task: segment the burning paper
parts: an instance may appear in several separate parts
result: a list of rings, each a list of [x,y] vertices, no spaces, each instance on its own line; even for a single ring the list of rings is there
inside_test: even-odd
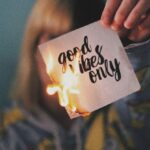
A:
[[[47,92],[49,95],[58,94],[59,102],[61,106],[65,107],[70,117],[73,118],[81,115],[83,116],[88,114],[95,110],[96,110],[115,101],[128,95],[140,89],[140,86],[135,74],[125,52],[117,34],[110,29],[102,27],[99,22],[96,22],[91,24],[74,31],[43,44],[39,46],[40,52],[41,54],[47,69],[47,73],[53,83],[47,86]]]

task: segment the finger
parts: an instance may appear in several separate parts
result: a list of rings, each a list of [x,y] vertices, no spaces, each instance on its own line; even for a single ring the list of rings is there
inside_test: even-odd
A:
[[[128,37],[129,39],[135,42],[141,42],[147,39],[150,35],[150,28],[147,28],[141,29],[137,26],[134,30],[133,29]]]
[[[131,12],[130,14],[127,18],[124,24],[125,27],[129,29],[133,28],[138,22],[143,14],[147,13],[146,12],[150,7],[150,5],[149,0],[139,0],[139,1],[132,11]]]
[[[101,17],[101,23],[106,26],[110,26],[110,24],[111,24],[117,9],[118,9],[119,6],[121,2],[121,0],[107,0],[106,4]]]
[[[116,30],[120,30],[123,26],[123,24],[125,20],[129,14],[136,4],[137,2],[137,0],[123,0],[115,15],[114,20],[112,26],[113,29]]]

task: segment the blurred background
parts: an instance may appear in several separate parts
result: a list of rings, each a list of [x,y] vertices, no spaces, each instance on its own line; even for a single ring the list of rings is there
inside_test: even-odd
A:
[[[25,26],[26,20],[30,12],[32,6],[35,0],[16,0],[10,1],[4,0],[0,0],[0,107],[2,107],[8,104],[9,97],[8,93],[11,85],[11,83],[14,77],[17,65],[18,58],[20,50],[20,47]]]

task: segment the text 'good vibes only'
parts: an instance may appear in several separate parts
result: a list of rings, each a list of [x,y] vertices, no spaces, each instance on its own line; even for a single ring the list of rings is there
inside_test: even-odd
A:
[[[89,78],[92,83],[96,83],[98,80],[102,80],[104,78],[110,77],[114,77],[115,80],[118,81],[121,79],[120,63],[115,57],[113,60],[109,60],[104,57],[102,53],[103,47],[102,45],[96,45],[94,49],[95,53],[95,55],[88,57],[87,58],[87,54],[92,52],[93,50],[91,46],[88,41],[88,37],[86,36],[85,35],[81,48],[75,47],[71,50],[67,50],[66,52],[61,52],[58,57],[58,61],[62,66],[62,72],[65,73],[69,68],[73,73],[75,69],[71,62],[76,61],[78,56],[78,67],[81,74],[86,73],[86,72],[89,74]]]

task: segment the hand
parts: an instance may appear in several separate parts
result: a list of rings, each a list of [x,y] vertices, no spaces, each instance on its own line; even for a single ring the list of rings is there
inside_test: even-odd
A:
[[[117,31],[123,35],[127,37],[131,40],[136,42],[144,40],[150,36],[150,1],[148,0],[107,0],[103,13],[102,12],[101,22],[104,26],[111,27],[112,29]]]

